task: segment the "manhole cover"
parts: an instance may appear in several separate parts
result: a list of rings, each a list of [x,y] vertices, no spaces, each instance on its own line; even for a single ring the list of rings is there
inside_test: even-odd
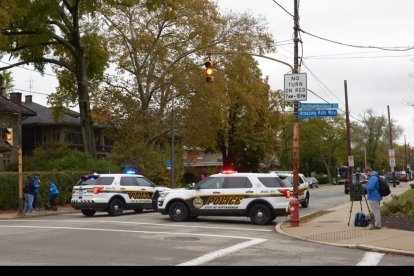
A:
[[[200,240],[199,238],[191,237],[166,237],[168,238],[164,238],[164,240],[182,241],[196,241]]]

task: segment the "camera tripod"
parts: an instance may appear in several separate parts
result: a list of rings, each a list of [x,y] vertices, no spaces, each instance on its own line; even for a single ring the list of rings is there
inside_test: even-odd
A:
[[[350,191],[353,195],[353,197],[351,201],[350,213],[349,214],[348,226],[350,225],[350,221],[352,213],[353,206],[353,202],[355,201],[359,201],[360,203],[360,209],[362,213],[362,199],[363,197],[367,206],[368,212],[370,215],[370,219],[372,220],[373,218],[365,195],[365,191],[361,184],[358,182],[357,181],[354,185],[350,186]]]

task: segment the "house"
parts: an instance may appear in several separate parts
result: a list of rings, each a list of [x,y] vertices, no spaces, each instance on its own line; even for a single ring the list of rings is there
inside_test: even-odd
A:
[[[17,144],[18,146],[19,128],[19,120],[23,120],[31,116],[35,116],[37,114],[35,112],[13,101],[13,98],[9,99],[3,96],[3,90],[1,86],[0,89],[0,136],[2,139],[0,139],[0,172],[6,170],[10,164],[17,163],[18,151]],[[11,144],[7,143],[5,139],[3,139],[6,131],[11,130]],[[15,94],[21,94],[16,92],[12,97],[19,97]]]
[[[66,144],[70,147],[82,151],[84,150],[83,143],[80,121],[80,113],[67,109],[64,113],[62,117],[55,121],[53,117],[53,111],[51,107],[47,107],[34,102],[33,101],[32,95],[25,95],[25,101],[20,104],[30,110],[36,112],[36,116],[28,117],[22,121],[23,135],[23,154],[31,154],[33,150],[39,147],[53,147]],[[112,141],[104,135],[104,126],[94,123],[94,134],[96,142],[96,149],[97,157],[105,157],[110,154],[112,147]],[[12,98],[14,93],[10,93]]]

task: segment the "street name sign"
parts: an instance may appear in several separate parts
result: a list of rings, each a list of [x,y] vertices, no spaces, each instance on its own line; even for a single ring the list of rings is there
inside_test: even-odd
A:
[[[298,117],[300,118],[304,118],[321,117],[332,117],[337,116],[337,110],[299,110]]]
[[[331,109],[338,109],[338,103],[299,103],[299,108],[303,109],[301,110],[308,109],[326,109],[324,110]]]
[[[284,92],[285,100],[288,101],[306,101],[307,99],[307,77],[306,73],[298,73],[294,74],[285,74],[284,77]]]

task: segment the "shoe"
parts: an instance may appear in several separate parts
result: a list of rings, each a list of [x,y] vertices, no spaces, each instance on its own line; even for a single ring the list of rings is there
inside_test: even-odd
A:
[[[381,229],[381,227],[380,226],[370,225],[372,226],[368,227],[368,230],[374,230]]]

